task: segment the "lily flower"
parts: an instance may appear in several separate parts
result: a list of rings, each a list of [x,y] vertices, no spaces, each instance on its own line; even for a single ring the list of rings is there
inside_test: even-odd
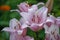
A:
[[[46,36],[45,40],[60,40],[59,28],[57,24],[56,23],[56,18],[54,16],[50,15],[47,19],[44,25],[44,29],[45,29]]]
[[[10,40],[34,40],[32,37],[26,36],[27,29],[25,28],[26,29],[21,29],[21,25],[22,26],[20,22],[14,18],[15,19],[10,20],[10,24],[9,27],[2,28],[4,29],[1,31],[6,31],[10,33]]]
[[[29,12],[25,11],[20,12],[20,10],[15,9],[17,10],[12,10],[10,11],[15,11],[19,12],[21,16],[22,16],[22,19],[24,19],[26,24],[31,25],[27,27],[31,28],[33,31],[37,31],[41,28],[39,27],[43,28],[41,27],[46,19],[47,13],[48,10],[45,6],[39,9],[38,8],[39,5],[43,5],[45,4],[41,2],[41,3],[36,4],[29,7],[26,7],[26,3],[21,3],[19,7],[19,9],[27,10],[25,9],[29,10],[27,11]],[[25,5],[26,9],[23,7],[21,6]],[[25,26],[25,28],[26,28],[26,27]]]
[[[26,23],[29,27],[31,29],[34,31],[37,31],[41,29],[42,27],[43,29],[43,25],[46,20],[47,16],[48,9],[44,6],[39,9],[35,8],[31,7],[33,8],[28,9],[28,13],[26,12],[21,12],[20,14],[25,21]],[[36,7],[35,4],[34,7]],[[34,11],[33,12],[33,10],[34,10]]]

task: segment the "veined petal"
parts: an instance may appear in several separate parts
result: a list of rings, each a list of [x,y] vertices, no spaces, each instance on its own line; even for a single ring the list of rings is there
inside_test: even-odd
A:
[[[22,17],[21,16],[20,21],[21,25],[25,23],[25,19]]]
[[[6,27],[2,29],[2,31],[13,32],[15,32],[17,30],[11,29],[8,27]]]
[[[60,17],[56,18],[56,23],[59,27],[60,25]]]
[[[57,39],[59,39],[59,36],[58,36],[59,35],[59,27],[57,27],[57,25],[53,24],[49,27],[48,26],[45,26],[45,33],[51,36],[48,36],[49,38],[48,39],[51,40],[52,39],[52,40],[55,40],[55,39],[57,40]],[[47,35],[46,36],[47,36]]]
[[[43,11],[41,15],[42,19],[41,18],[42,22],[46,21],[48,9],[46,8],[42,9],[42,11]]]
[[[14,33],[10,33],[10,40],[16,40],[16,35],[18,34]]]
[[[34,13],[37,11],[38,7],[37,5],[32,5],[28,10],[28,12],[33,14]],[[33,10],[34,10],[34,11],[33,12]]]
[[[48,10],[45,6],[41,8],[35,13],[38,13],[38,17],[39,16],[41,20],[40,23],[44,22],[46,20],[47,16],[47,15]]]
[[[32,17],[30,16],[33,16],[29,13],[25,12],[21,12],[20,14],[23,18],[25,21],[29,21]]]
[[[28,16],[28,13],[26,12],[21,12],[20,15],[26,20]]]
[[[58,33],[59,35],[59,28],[56,26],[58,25],[52,24],[50,27],[46,25],[44,25],[45,31],[45,33],[50,33],[48,34],[52,33],[56,33],[57,34]]]
[[[15,19],[11,19],[10,22],[10,26],[9,24],[10,28],[14,29],[14,26],[15,28],[18,24],[19,23],[17,19],[13,18]]]

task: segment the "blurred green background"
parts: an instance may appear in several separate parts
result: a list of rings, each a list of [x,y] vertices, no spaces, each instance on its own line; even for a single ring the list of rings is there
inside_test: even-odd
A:
[[[10,19],[15,18],[17,18],[19,21],[20,16],[18,12],[13,12],[0,10],[0,40],[9,40],[9,33],[5,32],[1,32],[1,31],[4,27],[8,27],[9,25],[9,23]],[[39,2],[44,2],[45,4],[47,0],[0,0],[0,6],[3,5],[9,5],[11,9],[10,10],[19,8],[16,6],[22,2],[28,2],[30,4],[35,4]],[[60,0],[54,0],[54,3],[53,8],[51,12],[52,14],[53,12],[55,17],[56,17],[60,16]],[[39,40],[44,40],[45,35],[44,30],[40,30],[38,33],[38,36]],[[34,32],[29,29],[27,34],[35,38],[36,37],[35,32]]]

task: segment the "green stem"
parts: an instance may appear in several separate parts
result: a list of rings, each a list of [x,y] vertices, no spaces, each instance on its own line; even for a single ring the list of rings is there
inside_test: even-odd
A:
[[[38,40],[38,32],[36,32],[36,40]]]

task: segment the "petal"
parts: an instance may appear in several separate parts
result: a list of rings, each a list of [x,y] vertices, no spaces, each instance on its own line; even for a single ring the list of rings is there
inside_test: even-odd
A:
[[[13,32],[15,32],[17,30],[11,29],[8,27],[6,27],[2,29],[2,31]]]
[[[39,24],[32,23],[30,27],[29,28],[34,31],[38,31],[40,29],[38,25]]]
[[[19,30],[17,31],[18,35],[21,35],[23,32],[23,30]]]
[[[21,12],[20,14],[23,18],[25,21],[29,21],[32,17],[33,16],[29,13],[25,12]]]
[[[21,25],[22,24],[25,23],[25,19],[21,17],[20,20]]]
[[[18,24],[18,20],[14,18],[10,20],[10,25],[9,23],[10,28],[14,29],[14,26],[15,28]]]
[[[49,35],[48,26],[46,24],[44,25],[45,33],[48,33]]]
[[[27,24],[23,24],[21,28],[23,29],[29,27]]]
[[[15,33],[11,33],[10,36],[10,40],[25,40],[24,37]]]
[[[40,23],[45,22],[45,21],[47,17],[47,14],[48,10],[45,6],[41,8],[35,13],[38,13],[38,17],[39,16],[41,20],[40,19]]]
[[[53,24],[57,24],[55,23],[56,19],[54,16],[50,15],[49,16],[50,17],[47,17],[46,23],[49,27],[50,26]]]
[[[32,9],[36,11],[38,8],[38,6],[36,5],[32,5],[31,8]]]
[[[60,17],[56,18],[56,23],[59,27],[60,25]]]
[[[55,21],[50,17],[48,17],[46,21],[46,25],[50,27],[51,25],[55,23]]]
[[[16,35],[18,34],[14,33],[10,33],[10,40],[16,40]]]
[[[50,22],[54,23],[54,20],[52,18],[48,17],[46,21],[46,22]]]
[[[21,12],[20,14],[26,21],[28,17],[28,13],[24,12]]]
[[[26,36],[27,32],[27,28],[21,30],[23,30],[22,36]]]
[[[29,5],[26,3],[24,2],[20,4],[19,3],[18,8],[19,8],[21,12],[28,12]]]
[[[29,21],[28,21],[23,18],[22,19],[21,17],[20,22],[23,26],[23,24],[26,25],[24,24],[29,24]]]
[[[37,5],[32,5],[28,10],[28,12],[33,14],[34,13],[37,11],[38,7]],[[34,10],[34,11],[33,12],[33,10]]]
[[[51,26],[50,27],[46,25],[45,25],[44,29],[45,27],[45,32],[50,34],[54,33],[55,35],[58,34],[59,34],[59,27],[55,24],[51,24]]]

